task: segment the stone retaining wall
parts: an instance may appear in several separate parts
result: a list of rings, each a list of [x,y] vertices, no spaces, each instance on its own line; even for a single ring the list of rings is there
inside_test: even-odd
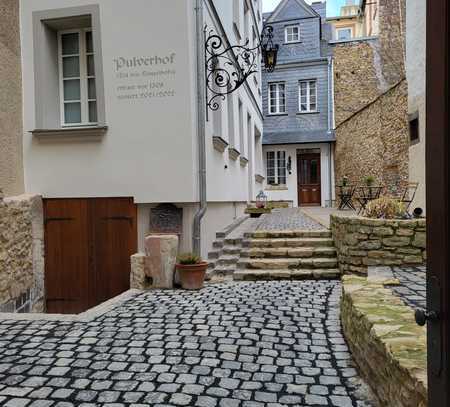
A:
[[[343,276],[343,296],[341,304],[341,316],[343,331],[352,354],[361,374],[375,394],[381,406],[410,407],[427,407],[427,387],[426,328],[417,326],[414,319],[414,311],[403,303],[401,299],[393,295],[390,289],[385,288],[382,282],[369,282],[366,278],[354,276]]]
[[[338,257],[339,267],[343,274],[354,273],[366,275],[368,266],[387,265],[422,264],[426,262],[426,219],[414,220],[388,220],[336,215],[330,215],[330,226]]]
[[[42,201],[40,196],[20,195],[22,196],[0,199],[0,312],[44,312],[44,234]]]

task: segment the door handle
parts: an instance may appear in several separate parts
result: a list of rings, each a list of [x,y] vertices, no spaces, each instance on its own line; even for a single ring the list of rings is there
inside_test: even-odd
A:
[[[424,326],[427,322],[428,321],[435,321],[439,319],[439,315],[438,313],[434,311],[428,312],[422,309],[417,309],[415,312],[415,319],[416,323],[420,326]]]

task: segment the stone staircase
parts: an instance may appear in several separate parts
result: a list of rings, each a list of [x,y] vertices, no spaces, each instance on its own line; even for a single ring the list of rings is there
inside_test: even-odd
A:
[[[257,231],[245,234],[242,243],[242,248],[239,253],[239,257],[236,261],[236,255],[230,255],[231,260],[227,267],[237,267],[232,275],[234,280],[263,280],[286,279],[296,280],[301,279],[334,279],[340,277],[336,252],[330,230],[305,230],[303,231]]]

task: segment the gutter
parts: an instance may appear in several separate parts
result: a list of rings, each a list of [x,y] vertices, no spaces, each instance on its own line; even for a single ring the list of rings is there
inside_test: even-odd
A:
[[[328,58],[328,133],[330,134],[334,126],[334,96],[333,98],[334,90],[334,81],[333,64],[333,60],[330,55]],[[333,163],[332,154],[332,143],[329,143],[329,161],[328,165],[329,175],[329,207],[332,207],[333,197],[332,165]]]
[[[203,5],[203,0],[196,0],[195,10],[196,14],[196,45],[197,67],[197,115],[198,169],[199,197],[200,207],[194,217],[193,226],[192,246],[194,254],[201,255],[201,222],[207,210],[206,181],[206,157],[205,134],[205,65],[204,58]]]

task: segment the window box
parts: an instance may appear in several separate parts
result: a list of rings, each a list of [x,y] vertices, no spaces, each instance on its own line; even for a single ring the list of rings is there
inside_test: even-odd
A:
[[[213,136],[213,143],[214,149],[222,153],[225,151],[228,146],[228,143],[222,138],[218,136]]]
[[[240,160],[240,165],[243,167],[247,166],[249,161],[248,160],[246,157],[242,157],[241,155]]]
[[[229,151],[229,156],[232,160],[236,161],[239,157],[240,156],[240,152],[235,148],[229,148],[228,153]]]

